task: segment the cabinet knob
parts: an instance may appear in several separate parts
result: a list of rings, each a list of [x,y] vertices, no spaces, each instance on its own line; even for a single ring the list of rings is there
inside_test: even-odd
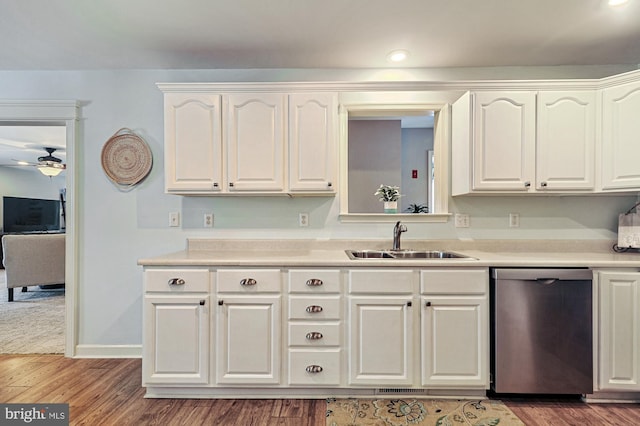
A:
[[[328,182],[327,185],[328,187],[332,187],[332,182]]]
[[[184,279],[180,278],[172,278],[168,280],[168,285],[185,285],[186,281]]]
[[[406,304],[407,307],[411,307],[412,306],[412,302],[410,301],[409,300]]]
[[[306,334],[306,339],[309,340],[318,340],[323,338],[323,334],[319,332],[310,332]]]
[[[251,278],[245,278],[240,281],[240,285],[245,286],[254,286],[258,283],[257,282],[255,279]]]
[[[201,305],[199,306],[204,306],[206,302],[205,300],[200,300],[199,304]]]
[[[218,188],[219,186],[218,182],[214,182],[213,185],[214,188]]]
[[[433,304],[429,301],[426,301],[425,306],[427,307],[429,307]]]
[[[225,303],[224,302],[223,300],[218,300],[218,305],[221,306]]]
[[[321,286],[323,285],[323,281],[319,279],[315,279],[314,277],[314,279],[310,279],[306,281],[306,285],[309,286]]]
[[[526,181],[525,183],[524,181],[524,186],[525,188],[529,188],[531,185],[532,184],[528,181]]]
[[[321,366],[317,365],[310,365],[306,367],[306,372],[311,373],[319,373],[323,371],[323,369]]]
[[[541,182],[541,187],[547,187],[547,182]]]
[[[234,187],[234,183],[233,182],[229,182],[229,187]]]
[[[311,305],[306,307],[306,312],[309,313],[319,313],[323,311],[323,310],[322,306],[315,305]]]

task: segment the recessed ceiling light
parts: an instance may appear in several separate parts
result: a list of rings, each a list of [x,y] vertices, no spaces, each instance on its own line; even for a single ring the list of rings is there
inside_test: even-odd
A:
[[[391,52],[387,55],[387,57],[388,61],[393,62],[401,62],[407,59],[408,55],[409,55],[408,51],[404,50],[395,50]]]
[[[629,0],[608,0],[609,7],[610,6],[620,6],[625,4],[628,3]]]

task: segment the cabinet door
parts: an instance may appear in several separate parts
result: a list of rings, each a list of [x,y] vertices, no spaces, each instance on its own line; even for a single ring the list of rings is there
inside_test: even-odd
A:
[[[599,313],[599,351],[599,390],[640,391],[640,273],[600,272],[599,277],[600,308]]]
[[[421,333],[422,357],[422,385],[432,387],[470,386],[489,387],[488,374],[488,317],[486,297],[434,297],[424,296],[422,302]]]
[[[473,190],[493,190],[528,191],[534,179],[535,149],[535,104],[536,98],[534,92],[480,92],[474,94]]]
[[[410,296],[387,296],[383,298],[365,297],[350,297],[350,323],[349,372],[350,384],[362,384],[378,386],[397,385],[412,385],[413,333],[413,317]]]
[[[209,379],[209,310],[208,295],[196,295],[145,296],[144,302],[143,367],[143,385],[150,384],[207,384]]]
[[[280,384],[280,363],[281,359],[280,338],[281,332],[280,309],[280,296],[237,296],[226,295],[219,296],[217,309],[217,343],[216,347],[217,371],[217,383],[226,384]]]
[[[263,94],[233,94],[226,97],[225,141],[226,141],[228,168],[228,191],[284,191],[285,139],[285,94]]]
[[[635,82],[603,90],[603,108],[602,153],[603,162],[602,167],[602,181],[603,190],[611,190],[632,188],[636,189],[640,188],[640,144],[637,137],[640,133],[640,121],[637,116],[640,109],[640,82]]]
[[[337,103],[336,96],[331,93],[316,93],[312,94],[295,94],[289,95],[289,129],[290,163],[289,187],[292,191],[320,191],[335,192],[334,186],[337,157],[336,143],[337,139]]]
[[[539,92],[538,97],[538,107],[536,173],[536,190],[592,190],[595,186],[595,123],[596,97],[594,91],[574,91],[570,92]]]
[[[220,190],[222,186],[221,113],[220,108],[220,95],[197,93],[167,93],[164,98],[165,122],[165,186],[167,192],[215,192]]]

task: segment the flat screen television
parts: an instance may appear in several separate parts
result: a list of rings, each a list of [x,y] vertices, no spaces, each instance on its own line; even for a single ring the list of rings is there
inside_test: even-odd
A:
[[[3,233],[18,233],[37,232],[60,231],[60,200],[55,200],[15,197],[3,196]]]

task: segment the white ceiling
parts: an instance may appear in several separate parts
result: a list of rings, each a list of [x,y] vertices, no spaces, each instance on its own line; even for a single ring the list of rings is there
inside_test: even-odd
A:
[[[45,147],[56,148],[53,156],[61,159],[63,163],[66,163],[66,126],[42,126],[30,125],[26,126],[18,125],[0,125],[0,167],[8,167],[6,166],[28,168],[28,166],[18,164],[18,161],[26,162],[35,166],[38,162],[38,157],[46,156],[49,154],[44,149]]]
[[[613,9],[603,0],[353,0],[69,0],[0,0],[0,69],[11,70],[38,69],[113,69],[130,68],[153,69],[278,68],[373,68],[394,67],[384,59],[392,49],[408,49],[412,55],[403,67],[465,67],[632,64],[640,64],[640,0],[633,0],[624,7]]]
[[[0,0],[0,70],[129,69],[352,68],[414,68],[581,65],[639,65],[640,61],[640,0],[632,0],[621,8],[610,8],[604,0],[348,0],[47,0]],[[0,126],[0,166],[15,159],[35,162],[45,146],[64,147],[64,136],[43,134],[44,128],[18,134]],[[387,63],[386,54],[400,48],[410,51],[409,59],[401,65]],[[58,151],[55,155],[64,159],[64,151]],[[27,146],[17,150],[19,144]]]

